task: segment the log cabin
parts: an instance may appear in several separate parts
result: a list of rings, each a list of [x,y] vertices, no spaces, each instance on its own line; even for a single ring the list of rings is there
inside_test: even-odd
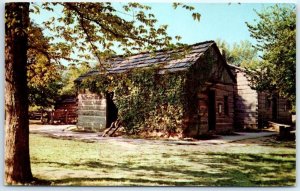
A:
[[[182,130],[182,137],[196,137],[200,135],[214,133],[224,133],[232,131],[234,121],[234,94],[236,81],[235,77],[218,48],[214,41],[207,41],[188,46],[188,51],[181,56],[175,59],[173,50],[165,50],[157,51],[154,55],[149,53],[142,53],[126,57],[119,57],[109,60],[110,66],[106,71],[111,75],[124,72],[134,68],[144,68],[162,65],[159,69],[158,75],[163,76],[170,73],[175,75],[184,74],[185,79],[184,90],[184,98],[186,107],[182,111],[183,118],[177,126]],[[97,94],[90,92],[86,89],[79,89],[78,100],[78,119],[77,126],[87,129],[98,131],[108,127],[117,117],[117,108],[111,96],[107,96]],[[91,71],[79,77],[74,83],[81,84],[82,80],[90,76],[101,75],[99,71],[95,70]],[[179,54],[184,51],[179,49],[174,53]]]

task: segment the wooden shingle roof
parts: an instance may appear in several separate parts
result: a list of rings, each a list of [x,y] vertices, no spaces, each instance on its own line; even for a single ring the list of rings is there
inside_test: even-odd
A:
[[[190,66],[198,60],[201,55],[205,53],[207,49],[216,43],[213,41],[207,41],[188,46],[187,54],[183,52],[187,49],[165,50],[161,50],[154,53],[148,53],[150,52],[142,53],[138,54],[127,57],[123,57],[121,56],[110,59],[108,62],[110,66],[107,70],[107,72],[112,74],[115,73],[121,73],[127,71],[131,69],[139,68],[143,68],[156,66],[160,66],[159,73],[172,72],[187,70]],[[97,70],[92,70],[87,73],[78,77],[75,81],[79,82],[86,77],[99,74],[101,73]],[[181,54],[183,56],[176,56]]]

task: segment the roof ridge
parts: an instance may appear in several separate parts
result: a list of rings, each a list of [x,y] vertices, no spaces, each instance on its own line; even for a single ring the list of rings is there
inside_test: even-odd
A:
[[[238,69],[244,71],[247,69],[239,66],[235,66],[237,65],[227,63],[228,65],[229,66],[233,68]]]
[[[214,43],[216,42],[213,40],[208,40],[206,41],[200,42],[189,45],[187,46],[195,46],[203,44]]]
[[[211,41],[206,41],[200,42],[190,45],[184,44],[175,48],[169,49],[164,49],[158,50],[153,52],[154,54],[154,58],[150,55],[152,52],[144,52],[130,55],[130,56],[121,55],[108,58],[107,61],[112,63],[110,69],[109,67],[110,72],[120,70],[124,70],[132,68],[141,67],[139,68],[147,67],[151,65],[155,65],[155,63],[167,62],[170,66],[170,70],[178,67],[176,62],[171,63],[171,56],[168,54],[179,54],[185,51],[185,48],[191,50],[191,54],[195,54],[199,56],[198,54],[206,52],[209,48],[215,45],[215,41],[209,40]],[[99,72],[99,69],[91,69],[86,73],[79,76],[75,81],[80,81],[80,79],[85,77]],[[194,56],[190,57],[185,57],[181,59],[186,59],[181,62],[196,62]],[[173,58],[173,61],[181,58]]]
[[[141,52],[132,54],[128,56],[123,55],[125,54],[121,55],[116,55],[112,56],[109,58],[108,57],[108,61],[110,59],[121,58],[126,58],[138,55],[147,54],[152,53],[149,51],[144,51],[146,52]],[[215,42],[214,40],[208,40],[206,41],[200,42],[192,44],[185,44],[189,47],[192,47],[204,44],[212,43],[216,43]],[[166,49],[160,49],[153,52],[155,53],[167,51],[171,51],[173,49],[168,49],[164,48]],[[176,48],[180,48],[186,45],[184,44],[181,45]]]

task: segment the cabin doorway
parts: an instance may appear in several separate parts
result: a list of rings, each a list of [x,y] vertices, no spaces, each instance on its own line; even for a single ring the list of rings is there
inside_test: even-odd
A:
[[[274,96],[273,95],[272,102],[272,120],[276,121],[277,119],[278,107],[277,109],[278,105],[277,102],[277,98]]]
[[[116,121],[118,116],[118,110],[115,104],[114,105],[113,99],[114,93],[112,92],[110,93],[106,93],[106,128],[109,128],[111,126],[112,122]]]
[[[211,130],[215,130],[216,126],[216,116],[215,99],[215,91],[211,90],[209,90],[208,95],[208,129]]]

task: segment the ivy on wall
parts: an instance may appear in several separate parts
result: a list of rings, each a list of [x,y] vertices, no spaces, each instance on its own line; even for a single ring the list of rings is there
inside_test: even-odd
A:
[[[218,54],[214,49],[210,49],[197,60],[193,65],[189,67],[187,71],[179,71],[172,73],[159,74],[158,72],[161,68],[159,66],[155,67],[138,69],[138,68],[133,69],[126,72],[106,75],[106,74],[99,75],[86,78],[82,81],[81,86],[83,88],[99,94],[103,94],[107,92],[114,92],[114,102],[118,109],[118,117],[128,133],[142,135],[143,133],[147,136],[155,136],[156,131],[158,135],[177,136],[190,133],[188,131],[201,128],[198,101],[198,93],[208,91],[216,83],[225,80],[230,81],[229,76],[223,76],[224,72],[224,67],[221,59],[218,59]],[[204,84],[210,81],[210,85]]]
[[[132,134],[141,134],[145,133],[149,136],[158,132],[162,133],[163,135],[170,136],[182,134],[182,123],[185,106],[184,86],[186,79],[186,72],[181,72],[162,74],[158,74],[158,68],[152,67],[153,68],[134,69],[123,73],[115,74],[91,76],[83,80],[79,88],[89,89],[92,92],[100,94],[107,92],[114,92],[114,97],[113,99],[118,109],[118,117],[121,121],[127,133]]]

